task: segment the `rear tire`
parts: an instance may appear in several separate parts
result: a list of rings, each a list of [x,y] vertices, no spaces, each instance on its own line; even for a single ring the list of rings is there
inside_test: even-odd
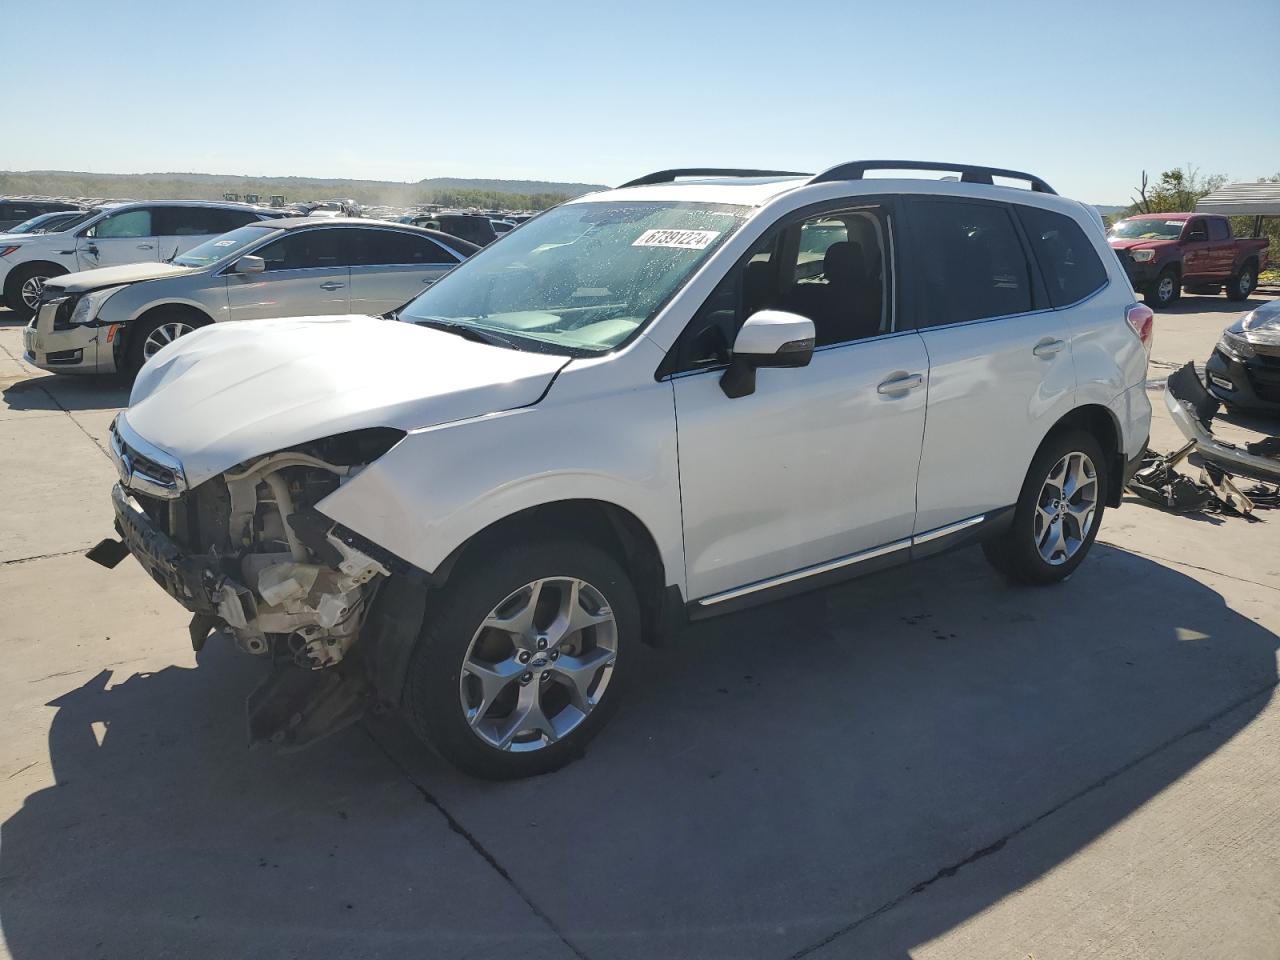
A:
[[[1251,262],[1242,266],[1241,270],[1230,278],[1226,285],[1226,295],[1229,300],[1239,302],[1247,299],[1256,287],[1257,281],[1256,271]]]
[[[40,294],[46,281],[54,277],[66,274],[66,270],[51,264],[30,264],[15,268],[10,274],[5,285],[5,301],[20,320],[27,320],[35,313]]]
[[[634,590],[623,568],[608,554],[583,541],[561,540],[515,544],[463,559],[427,612],[425,625],[411,657],[404,689],[403,711],[414,731],[443,757],[471,776],[495,780],[514,779],[550,772],[583,755],[584,748],[617,709],[641,638],[641,617]],[[574,630],[571,609],[584,625]]]
[[[1181,294],[1180,279],[1177,270],[1173,267],[1166,267],[1159,275],[1157,279],[1147,290],[1144,295],[1145,301],[1155,309],[1164,309],[1176,303]]]
[[[169,343],[211,322],[208,318],[200,318],[184,311],[163,310],[146,316],[130,333],[125,353],[124,373],[130,377],[135,376],[147,359]]]
[[[1104,512],[1108,480],[1107,460],[1100,444],[1091,434],[1079,429],[1066,429],[1049,436],[1034,457],[1021,490],[1012,525],[1002,536],[983,543],[983,552],[992,566],[1013,582],[1032,585],[1046,585],[1066,580],[1083,561],[1094,541]]]

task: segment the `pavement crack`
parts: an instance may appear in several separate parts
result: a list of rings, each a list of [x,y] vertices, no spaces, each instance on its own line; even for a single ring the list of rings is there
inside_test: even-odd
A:
[[[1014,828],[993,842],[940,869],[932,876],[913,885],[868,913],[837,929],[823,938],[796,951],[786,960],[800,960],[900,905],[910,898],[923,892],[939,881],[954,876],[966,866],[1000,851],[1011,841],[1070,805],[1096,791],[1151,758],[1189,737],[1206,730],[1223,717],[1253,700],[1274,691],[1280,682],[1277,678],[1230,703],[1195,725],[1176,734],[1070,795],[1048,809]]]
[[[15,565],[47,559],[52,559],[74,555],[83,554],[91,545],[84,546],[65,551],[4,560],[0,560],[0,566],[6,566]]]
[[[550,916],[541,909],[490,851],[447,810],[441,801],[417,782],[397,759],[373,734],[367,727],[363,727],[365,733],[377,748],[423,798],[427,804],[436,810],[445,820],[450,829],[464,839],[475,852],[509,885],[531,910],[557,937],[574,955],[582,960],[589,960],[587,954],[571,941]]]
[[[1204,566],[1139,550],[1126,543],[1119,543],[1107,540],[1099,540],[1110,546],[1151,559],[1212,574],[1237,582],[1263,587],[1270,590],[1280,591],[1280,586],[1275,585],[1249,579]]]

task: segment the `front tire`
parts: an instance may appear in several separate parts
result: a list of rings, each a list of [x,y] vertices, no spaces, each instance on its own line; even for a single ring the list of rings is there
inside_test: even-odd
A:
[[[1172,267],[1166,267],[1159,275],[1157,279],[1148,289],[1145,294],[1146,301],[1157,309],[1164,309],[1174,304],[1179,298],[1181,294],[1180,280],[1176,269]]]
[[[1256,287],[1257,278],[1256,273],[1251,263],[1246,263],[1240,271],[1228,280],[1226,287],[1226,294],[1229,300],[1239,302],[1247,299]]]
[[[982,545],[987,560],[1011,581],[1031,585],[1046,585],[1066,580],[1083,560],[1095,540],[1104,511],[1107,487],[1106,458],[1098,441],[1090,434],[1074,428],[1051,435],[1040,448],[1030,466],[1019,497],[1012,526],[1005,534]]]
[[[411,658],[404,693],[404,712],[412,728],[443,757],[473,777],[498,780],[526,777],[553,771],[577,758],[617,708],[641,637],[641,618],[634,590],[623,568],[608,554],[585,542],[565,541],[520,544],[463,559],[427,613],[426,624]]]
[[[67,270],[48,264],[31,264],[13,269],[6,284],[5,299],[7,304],[20,320],[27,320],[35,313],[45,283],[54,277],[65,274]]]
[[[206,318],[199,318],[185,312],[164,310],[145,317],[131,333],[125,352],[125,368],[123,372],[128,376],[135,376],[148,359],[169,343],[211,322]]]

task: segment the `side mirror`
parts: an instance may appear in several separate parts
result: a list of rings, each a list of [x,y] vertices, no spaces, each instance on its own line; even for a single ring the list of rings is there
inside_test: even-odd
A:
[[[720,385],[727,397],[737,398],[751,394],[755,389],[755,370],[762,367],[802,367],[809,364],[815,347],[816,334],[813,322],[808,318],[789,312],[765,309],[752,314],[740,329],[734,343],[731,362],[721,378]]]
[[[263,258],[252,255],[244,255],[238,259],[235,265],[234,272],[241,274],[256,274],[264,272],[266,264]]]

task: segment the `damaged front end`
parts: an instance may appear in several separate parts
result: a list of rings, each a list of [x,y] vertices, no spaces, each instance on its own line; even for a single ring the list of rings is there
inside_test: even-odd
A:
[[[385,427],[358,430],[254,458],[188,489],[180,463],[133,433],[123,415],[112,425],[111,452],[121,478],[111,492],[121,541],[106,540],[89,552],[90,558],[111,567],[131,552],[157,583],[193,614],[190,627],[193,648],[200,651],[211,630],[222,628],[244,651],[270,660],[272,676],[248,698],[250,741],[299,747],[359,719],[374,691],[358,642],[375,597],[398,562],[318,512],[314,506],[403,438],[405,432]]]

